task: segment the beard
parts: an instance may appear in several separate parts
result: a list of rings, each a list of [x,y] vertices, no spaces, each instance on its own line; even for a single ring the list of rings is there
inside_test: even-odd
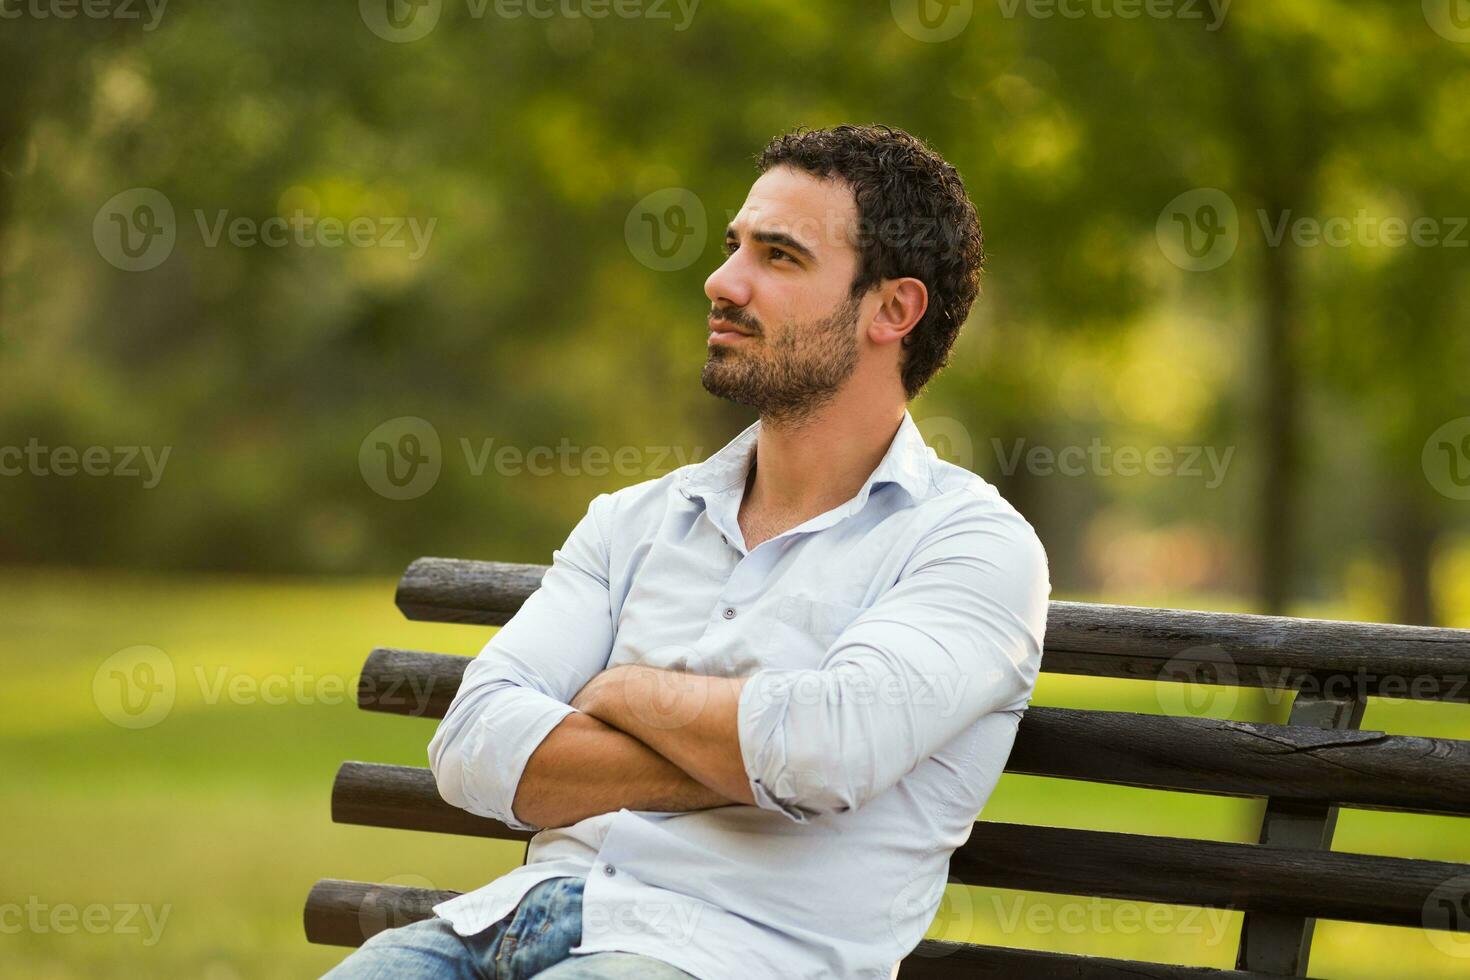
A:
[[[773,338],[742,310],[732,309],[724,315],[730,321],[756,331],[754,336],[733,346],[717,345],[710,347],[701,378],[704,388],[714,395],[755,409],[765,421],[785,426],[800,425],[831,400],[857,367],[859,351],[854,329],[859,314],[860,296],[853,296],[826,317],[804,323],[785,321]]]

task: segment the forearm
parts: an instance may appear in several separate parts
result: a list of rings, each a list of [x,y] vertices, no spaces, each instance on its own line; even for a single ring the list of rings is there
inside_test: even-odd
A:
[[[565,827],[588,817],[621,809],[681,812],[731,805],[733,801],[692,778],[669,760],[634,737],[580,711],[566,716],[537,747],[527,762],[516,790],[513,807],[516,819],[538,827]]]
[[[644,744],[700,784],[736,803],[754,804],[741,752],[738,724],[738,705],[744,678],[715,677],[636,665],[621,665],[594,678],[573,701],[574,706]]]

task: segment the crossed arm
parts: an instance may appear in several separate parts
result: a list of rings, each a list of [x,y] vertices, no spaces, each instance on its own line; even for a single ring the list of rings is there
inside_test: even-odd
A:
[[[515,794],[513,807],[516,819],[535,826],[565,826],[593,815],[621,809],[679,812],[753,802],[741,756],[736,719],[743,679],[710,677],[637,665],[622,665],[597,674],[570,702],[576,712],[567,715],[530,755]]]
[[[599,497],[559,552],[540,587],[470,666],[428,750],[440,795],[452,805],[526,829],[562,826],[619,809],[677,812],[751,803],[799,822],[862,807],[986,713],[1024,708],[1039,666],[1048,592],[1045,555],[1027,524],[983,506],[964,508],[922,540],[896,583],[842,632],[817,666],[801,669],[768,667],[742,678],[708,676],[635,664],[606,667],[616,632],[610,600],[607,545],[598,512],[607,496]]]

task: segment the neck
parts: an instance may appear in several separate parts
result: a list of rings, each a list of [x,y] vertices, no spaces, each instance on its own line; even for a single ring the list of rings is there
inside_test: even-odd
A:
[[[830,402],[799,421],[789,422],[763,417],[756,448],[753,482],[748,483],[742,509],[748,504],[766,510],[819,513],[853,497],[882,460],[903,420],[905,405],[903,398],[874,398],[870,392],[856,392],[850,388],[838,393]]]

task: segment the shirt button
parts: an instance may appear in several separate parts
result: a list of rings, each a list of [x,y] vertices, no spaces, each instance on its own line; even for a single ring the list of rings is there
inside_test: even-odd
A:
[[[736,610],[732,607],[726,607],[723,611],[722,616],[727,620],[733,619],[736,615]]]
[[[614,866],[608,864],[603,867],[604,874],[609,877],[616,875],[616,870]]]

